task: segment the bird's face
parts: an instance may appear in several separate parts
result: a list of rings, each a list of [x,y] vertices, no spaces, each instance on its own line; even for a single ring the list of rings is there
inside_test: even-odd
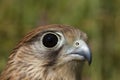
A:
[[[81,65],[82,65],[84,61],[88,61],[89,65],[91,63],[91,59],[92,59],[91,55],[90,50],[86,43],[87,39],[87,38],[86,34],[79,30],[69,26],[63,25],[46,25],[48,26],[43,26],[39,27],[26,35],[15,48],[11,54],[8,61],[6,68],[2,73],[1,77],[0,75],[0,80],[21,80],[19,79],[26,80],[80,80],[81,69]]]
[[[34,56],[34,60],[31,58],[30,61],[31,62],[35,60],[36,62],[37,60],[37,64],[43,66],[52,66],[57,67],[55,66],[60,66],[73,62],[73,63],[77,62],[81,63],[85,61],[88,61],[89,65],[91,62],[91,55],[90,50],[86,43],[87,39],[87,38],[86,34],[77,29],[68,26],[58,25],[51,25],[47,26],[41,27],[33,31],[26,37],[25,38],[26,41],[23,40],[23,42],[26,42],[25,45],[27,48],[29,45],[29,50],[26,50],[25,54],[32,54],[32,57]],[[75,65],[70,65],[73,66]],[[27,44],[27,47],[26,45]]]

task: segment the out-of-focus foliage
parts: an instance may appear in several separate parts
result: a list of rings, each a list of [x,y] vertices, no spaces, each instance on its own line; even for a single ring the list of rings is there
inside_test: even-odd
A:
[[[93,62],[91,66],[85,65],[85,69],[83,73],[83,80],[119,80],[120,78],[120,0],[0,0],[0,72],[4,67],[8,58],[8,56],[11,51],[20,39],[21,38],[28,32],[33,28],[34,28],[40,25],[57,23],[58,24],[66,24],[78,27],[87,33],[89,37],[89,41],[93,54]]]

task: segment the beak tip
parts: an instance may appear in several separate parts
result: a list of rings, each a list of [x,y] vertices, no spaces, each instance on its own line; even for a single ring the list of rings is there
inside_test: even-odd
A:
[[[89,65],[91,65],[92,61],[92,57],[91,52],[89,58],[86,58],[88,62]]]
[[[92,56],[91,51],[84,53],[84,56],[86,60],[87,60],[89,65],[91,65],[92,61]]]
[[[91,58],[88,62],[89,66],[91,65],[92,61],[92,60]]]

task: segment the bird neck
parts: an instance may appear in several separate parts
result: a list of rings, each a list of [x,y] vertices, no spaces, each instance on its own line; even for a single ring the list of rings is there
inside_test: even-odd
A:
[[[81,80],[81,79],[82,65],[74,62],[73,63],[69,63],[62,66],[60,66],[56,68],[48,68],[47,73],[46,80]]]
[[[18,65],[14,66],[16,65],[12,66],[8,66],[10,67],[6,69],[7,71],[8,72],[3,72],[3,73],[0,78],[0,80],[9,80],[7,79],[12,80],[16,80],[20,79],[27,80],[81,80],[82,65],[80,64],[78,64],[75,62],[71,63],[69,63],[61,66],[53,67],[49,66],[45,67],[37,66],[39,65],[34,66],[30,65],[32,66],[24,66],[26,65],[18,67]],[[7,75],[7,77],[2,77],[6,75]],[[10,70],[11,72],[9,75]],[[16,68],[17,67],[19,68]]]

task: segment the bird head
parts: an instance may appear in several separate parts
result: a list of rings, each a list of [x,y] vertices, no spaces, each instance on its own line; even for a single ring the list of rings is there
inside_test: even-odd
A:
[[[20,71],[20,70],[22,71],[18,73],[20,74],[24,72],[25,73],[29,73],[29,75],[30,75],[35,72],[36,72],[35,75],[42,72],[43,73],[42,71],[49,73],[49,71],[51,72],[59,70],[58,72],[62,70],[63,67],[65,69],[63,70],[78,68],[76,69],[80,69],[79,65],[82,65],[86,60],[90,65],[91,63],[92,58],[91,56],[91,52],[87,44],[86,43],[87,39],[87,35],[83,32],[78,29],[74,28],[70,26],[65,25],[61,25],[53,24],[55,25],[51,25],[43,26],[39,27],[26,35],[16,47],[13,51],[9,58],[8,65],[10,65],[15,68],[16,72]],[[22,70],[23,68],[23,72]],[[67,72],[66,70],[65,72]],[[41,76],[40,74],[39,76]],[[35,78],[33,79],[35,80]],[[38,79],[37,77],[36,79]],[[58,70],[55,70],[56,69]]]
[[[30,53],[37,57],[38,60],[39,58],[41,63],[43,61],[42,65],[45,66],[50,66],[57,65],[57,66],[66,64],[72,61],[77,61],[82,62],[87,61],[90,65],[92,59],[91,52],[86,42],[87,40],[87,35],[83,32],[78,29],[74,28],[70,26],[60,25],[56,25],[50,25],[38,27],[38,28],[34,30],[26,36],[24,38],[20,43],[18,46],[20,46],[22,48],[28,47],[28,53],[31,52],[33,53]],[[21,45],[22,43],[22,47]],[[26,53],[27,55],[27,52]]]

